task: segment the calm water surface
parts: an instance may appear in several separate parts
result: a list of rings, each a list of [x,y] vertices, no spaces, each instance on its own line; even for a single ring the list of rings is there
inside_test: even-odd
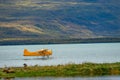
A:
[[[95,44],[62,44],[46,45],[26,45],[10,46],[0,46],[0,67],[9,66],[23,66],[24,63],[27,63],[29,65],[37,65],[35,64],[42,65],[56,65],[60,64],[75,63],[91,62],[100,63],[107,63],[116,62],[120,62],[120,43],[99,43]],[[44,48],[52,49],[53,51],[53,55],[48,59],[44,59],[41,57],[24,57],[23,55],[23,51],[25,48],[31,51],[35,51]],[[57,79],[60,80],[62,79]],[[76,80],[78,79],[73,79]],[[65,80],[67,80],[66,78]]]

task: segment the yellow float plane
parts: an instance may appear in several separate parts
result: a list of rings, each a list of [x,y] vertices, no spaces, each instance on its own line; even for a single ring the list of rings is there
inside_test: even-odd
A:
[[[40,51],[31,52],[26,49],[24,49],[24,56],[41,56],[46,57],[44,56],[50,57],[48,56],[52,55],[52,50],[44,49],[38,50]]]

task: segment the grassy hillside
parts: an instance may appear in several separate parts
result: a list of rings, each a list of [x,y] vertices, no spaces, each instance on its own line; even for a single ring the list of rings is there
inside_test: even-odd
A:
[[[8,0],[1,0],[0,3],[0,35],[1,33],[0,39],[11,38],[26,38],[26,37],[30,38],[49,39],[65,39],[78,38],[76,39],[85,38],[90,38],[109,37],[120,37],[120,22],[119,24],[120,18],[120,13],[119,0],[68,0],[70,1],[62,0],[57,1],[55,0]]]

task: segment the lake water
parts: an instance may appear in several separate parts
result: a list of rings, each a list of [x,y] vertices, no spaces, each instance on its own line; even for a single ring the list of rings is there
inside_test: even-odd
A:
[[[61,44],[45,45],[24,45],[8,46],[0,46],[0,67],[11,66],[15,66],[15,67],[19,66],[23,66],[24,62],[25,63],[29,65],[42,65],[40,66],[47,65],[56,65],[60,64],[75,63],[93,62],[96,63],[105,63],[120,62],[120,43],[97,43],[93,44]],[[23,55],[23,51],[25,48],[31,51],[36,51],[40,49],[45,48],[52,49],[53,51],[53,55],[48,59],[44,59],[41,57],[24,57]],[[76,78],[75,80],[77,80]]]

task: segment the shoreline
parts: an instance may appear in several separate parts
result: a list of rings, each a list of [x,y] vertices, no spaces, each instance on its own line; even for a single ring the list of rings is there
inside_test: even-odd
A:
[[[5,71],[7,72],[4,71],[8,68],[0,68],[0,78],[9,77],[68,77],[83,76],[98,76],[113,75],[120,75],[120,62],[115,62],[117,63],[90,63],[74,64],[67,64],[63,65],[49,66],[39,66],[37,65],[33,66],[29,66],[25,65],[27,66],[24,65],[23,67],[9,67],[9,71]]]
[[[0,46],[15,45],[41,45],[56,44],[76,44],[81,43],[81,44],[96,43],[120,43],[120,38],[94,38],[80,39],[44,39],[34,38],[36,39],[24,40],[16,40],[18,39],[10,40],[1,40],[0,42]]]

